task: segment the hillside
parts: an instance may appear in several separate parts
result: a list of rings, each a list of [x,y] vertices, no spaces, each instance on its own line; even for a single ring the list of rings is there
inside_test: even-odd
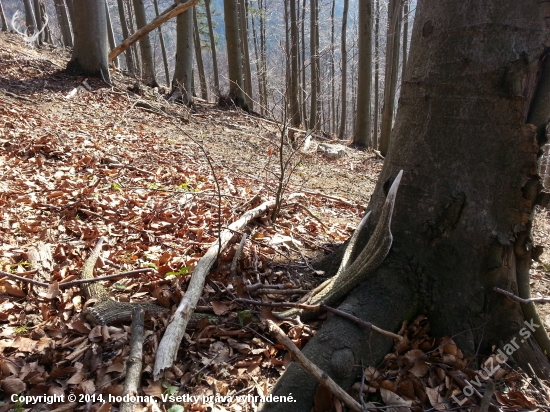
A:
[[[193,109],[167,103],[158,90],[129,91],[135,81],[114,73],[112,87],[98,80],[70,77],[62,73],[69,55],[51,47],[33,51],[15,35],[0,33],[0,264],[0,271],[48,282],[49,288],[39,288],[0,274],[0,380],[6,403],[0,406],[0,412],[28,406],[9,403],[10,394],[40,395],[103,394],[86,405],[78,402],[43,406],[55,410],[109,410],[104,401],[122,393],[129,338],[129,323],[115,326],[95,326],[83,321],[79,314],[89,303],[79,287],[63,288],[63,284],[78,278],[87,257],[99,238],[105,236],[107,245],[96,267],[96,277],[150,267],[157,270],[148,276],[120,278],[103,282],[113,297],[124,302],[154,301],[172,310],[185,294],[194,267],[222,230],[246,212],[276,195],[280,181],[279,149],[293,174],[285,181],[285,198],[294,193],[302,194],[298,201],[285,202],[278,220],[271,226],[267,216],[257,219],[243,231],[248,236],[235,270],[230,270],[243,235],[237,231],[209,276],[197,310],[221,316],[221,324],[202,320],[185,338],[174,366],[161,381],[152,381],[152,364],[169,316],[154,318],[146,322],[142,395],[155,396],[165,411],[175,403],[160,401],[162,395],[197,396],[231,396],[212,410],[257,411],[256,402],[239,402],[235,396],[265,396],[291,359],[286,349],[274,342],[259,319],[270,315],[258,306],[234,301],[235,297],[274,302],[294,300],[323,279],[323,274],[312,263],[339,247],[350,235],[365,211],[383,162],[372,153],[345,146],[345,156],[334,160],[314,150],[292,152],[292,148],[280,139],[281,131],[277,123],[229,108],[199,101]],[[400,393],[399,403],[411,393],[417,400],[408,404],[420,411],[424,405],[444,403],[438,393],[448,385],[441,365],[475,375],[474,366],[455,349],[453,363],[447,355],[449,337],[430,337],[424,318],[400,332],[409,337],[407,350],[425,350],[430,356],[415,364],[415,389],[399,390],[393,381],[404,360],[405,347],[398,345],[381,369],[383,376],[371,369],[373,402],[391,404],[385,391]],[[508,390],[498,389],[500,404],[516,408],[529,408],[536,404],[548,404],[533,385],[507,365],[498,379]],[[550,254],[546,251],[532,269],[532,285],[540,296],[549,295]],[[307,324],[283,323],[282,327],[298,347],[304,346],[322,321]],[[537,214],[536,243],[549,247],[550,217],[548,209]],[[189,410],[205,411],[214,405],[187,397],[179,402]],[[34,250],[51,252],[50,258],[35,258]],[[403,381],[414,382],[409,374]]]

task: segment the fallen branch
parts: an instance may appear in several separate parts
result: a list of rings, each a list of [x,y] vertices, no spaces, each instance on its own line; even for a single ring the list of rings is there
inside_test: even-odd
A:
[[[267,325],[270,332],[281,345],[285,346],[292,356],[294,360],[298,363],[323,385],[327,388],[340,400],[353,411],[361,412],[362,410],[361,405],[339,386],[323,371],[309,360],[305,356],[274,322],[267,320]]]
[[[135,396],[138,395],[138,388],[142,385],[140,385],[142,365],[144,334],[144,312],[141,308],[137,307],[133,310],[132,318],[130,350],[126,365],[126,375],[123,390],[123,395]],[[123,401],[120,406],[119,412],[131,412],[135,411],[136,403],[128,401]]]
[[[215,241],[205,254],[199,261],[193,272],[188,288],[178,307],[173,315],[159,344],[156,356],[153,374],[154,380],[158,380],[162,371],[171,368],[176,358],[177,352],[185,333],[186,328],[200,297],[201,297],[206,277],[214,264],[219,253],[226,247],[233,235],[233,231],[238,231],[243,229],[251,220],[260,216],[265,213],[275,204],[275,200],[271,200],[247,212],[221,232],[219,240]],[[294,194],[289,196],[290,199],[302,194]]]
[[[120,44],[110,51],[108,58],[109,62],[113,61],[116,57],[126,50],[134,43],[165,22],[174,17],[184,12],[198,3],[198,0],[189,0],[185,3],[181,4],[181,0],[180,0],[165,10],[148,24],[137,31],[126,39]]]

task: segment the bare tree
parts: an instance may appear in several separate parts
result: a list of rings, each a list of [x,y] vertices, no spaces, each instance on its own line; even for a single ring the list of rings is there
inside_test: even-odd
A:
[[[197,63],[197,67],[199,75],[199,81],[201,93],[201,98],[206,101],[208,101],[208,97],[206,79],[204,65],[202,55],[202,51],[200,34],[197,16],[196,7],[193,7],[192,14],[193,12],[194,39],[195,55]]]
[[[204,0],[206,14],[209,33],[210,42],[213,68],[215,93],[218,94],[220,89],[219,82],[218,66],[216,48],[216,44],[214,34],[212,19],[210,5],[210,0]]]
[[[0,2],[0,18],[2,25],[2,31],[6,31],[8,30],[8,26],[4,11],[1,1]]]
[[[158,86],[153,62],[153,56],[149,34],[147,34],[141,38],[139,42],[142,60],[142,78],[146,84],[152,87]],[[148,24],[147,23],[144,0],[133,0],[137,28],[140,29]]]
[[[40,5],[40,0],[35,0],[33,1],[34,5],[34,13],[37,31],[42,33],[38,36],[37,41],[37,45],[42,45],[44,41],[43,42],[44,37],[43,30],[43,20],[42,11]]]
[[[54,0],[55,8],[59,24],[63,42],[64,46],[69,47],[73,47],[73,38],[69,21],[69,18],[65,2],[64,0]]]
[[[224,0],[224,12],[227,52],[228,63],[229,87],[229,97],[234,101],[235,105],[244,109],[248,110],[244,91],[242,66],[241,62],[242,54],[240,45],[239,32],[238,5],[237,0]]]
[[[79,0],[79,5],[74,11],[73,27],[75,35],[73,53],[66,70],[70,74],[83,75],[101,77],[105,82],[110,83],[110,74],[108,68],[108,55],[109,51],[107,33],[107,25],[104,1],[100,0]]]
[[[111,49],[115,48],[116,44],[113,28],[111,18],[110,12],[107,0],[104,0],[107,26],[107,30],[110,49]],[[120,67],[120,63],[118,57],[114,60],[115,67]]]
[[[341,50],[342,60],[341,64],[342,68],[341,79],[341,114],[339,131],[338,135],[339,139],[344,139],[345,135],[347,115],[347,48],[346,44],[347,22],[349,4],[349,0],[344,0],[342,22],[341,45]]]
[[[357,102],[354,137],[354,143],[367,148],[371,143],[371,107],[372,85],[372,0],[359,0],[359,25],[358,69],[359,75],[357,90]]]
[[[320,118],[319,107],[320,81],[319,76],[319,33],[318,28],[319,24],[318,20],[319,12],[318,0],[310,0],[310,64],[311,72],[310,74],[311,90],[310,122],[309,127],[312,130],[318,130]]]
[[[298,57],[299,51],[298,47],[299,35],[296,12],[296,0],[290,0],[290,45],[289,49],[290,55],[290,87],[287,99],[289,102],[289,112],[290,124],[294,127],[298,127],[301,125],[300,108],[298,97],[299,93],[299,70]],[[289,131],[290,136],[292,131]]]
[[[380,13],[379,2],[378,0],[374,0],[375,19],[374,32],[374,75],[375,73],[374,82],[374,98],[372,142],[373,149],[378,149],[379,110],[379,103],[380,99],[379,94],[379,74],[380,70],[379,53],[379,33]]]
[[[124,0],[117,0],[120,21],[122,34],[123,38],[129,38],[129,32],[126,17],[125,9],[124,4]],[[131,76],[135,75],[136,71],[136,62],[134,56],[132,52],[132,48],[130,48],[125,51],[126,64],[128,71]]]
[[[168,59],[165,44],[164,37],[161,24],[158,28],[158,29],[160,45],[163,58],[163,62],[165,74],[165,80],[167,85],[170,85],[170,76],[169,72]],[[159,14],[158,2],[157,0],[153,0],[156,15],[158,18]]]
[[[239,13],[240,35],[242,58],[243,71],[245,95],[247,100],[247,104],[250,110],[253,110],[252,80],[250,60],[250,55],[248,37],[248,0],[239,0]]]
[[[36,27],[36,22],[34,13],[31,2],[30,0],[24,0],[25,15],[27,30],[28,34],[31,35],[35,33]]]
[[[181,98],[184,104],[190,105],[193,103],[192,86],[194,41],[193,32],[194,25],[193,22],[193,7],[178,15],[176,19],[177,21],[177,45],[176,60],[173,81],[173,87],[181,92]]]

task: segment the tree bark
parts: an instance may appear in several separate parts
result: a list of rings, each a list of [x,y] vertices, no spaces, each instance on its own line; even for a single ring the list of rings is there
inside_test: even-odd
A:
[[[336,119],[337,118],[336,111],[336,104],[335,81],[335,63],[334,59],[335,45],[335,10],[336,0],[333,0],[331,10],[331,47],[330,60],[331,90],[330,111],[331,116],[330,127],[331,133],[335,135],[337,126]]]
[[[8,26],[4,11],[1,1],[0,2],[0,18],[2,25],[2,31],[6,31],[8,30]]]
[[[107,25],[107,29],[109,44],[110,49],[113,49],[116,45],[116,43],[112,24],[111,19],[111,17],[107,0],[104,0],[105,6],[106,19]],[[120,67],[120,63],[118,57],[114,60],[115,67]]]
[[[145,83],[151,87],[157,87],[158,85],[154,68],[152,50],[149,35],[148,33],[141,37],[139,43],[142,60],[142,76]],[[133,0],[136,22],[138,30],[139,30],[147,26],[147,22],[145,9],[144,0]]]
[[[210,0],[205,0],[204,5],[205,3],[205,8],[208,26],[212,57],[213,70],[214,76],[214,86],[216,95],[219,95],[220,89],[219,82],[218,65],[217,60],[216,45],[213,28],[212,21],[210,6]]]
[[[290,88],[288,97],[289,103],[289,115],[291,126],[296,127],[300,127],[301,123],[300,112],[300,107],[298,98],[299,90],[299,72],[298,55],[299,51],[298,47],[299,35],[296,13],[296,0],[290,0],[290,46],[289,50],[291,63],[290,68]]]
[[[354,143],[367,148],[371,143],[371,107],[372,85],[372,0],[359,0],[359,13],[358,67],[359,76],[357,90],[357,102]]]
[[[193,103],[192,87],[193,55],[194,48],[193,27],[193,10],[189,9],[177,16],[177,48],[176,59],[173,82],[174,88],[179,88],[182,95],[182,100],[184,104],[189,105]]]
[[[33,1],[34,7],[34,13],[37,31],[41,33],[43,26],[43,20],[42,11],[40,7],[40,0],[35,0]],[[37,44],[40,46],[43,45],[44,39],[44,33],[42,33],[38,36],[37,40]]]
[[[196,8],[194,6],[193,11],[194,40],[195,54],[197,63],[197,67],[199,75],[199,80],[201,92],[201,98],[206,101],[208,101],[208,97],[206,79],[203,61],[200,35],[197,17],[196,12]]]
[[[408,25],[409,17],[409,5],[408,0],[403,0],[403,29],[402,52],[402,66],[401,81],[403,82],[405,78],[405,73],[407,62],[408,40],[408,35],[409,29]]]
[[[319,109],[319,96],[320,92],[319,69],[319,47],[318,14],[318,0],[310,0],[310,61],[311,71],[310,75],[311,89],[311,98],[310,117],[309,128],[313,131],[318,130],[320,118]]]
[[[163,58],[163,62],[165,74],[165,80],[167,85],[170,85],[170,78],[168,60],[165,44],[164,37],[162,30],[162,26],[160,24],[158,27],[159,39]],[[156,16],[158,19],[159,15],[158,0],[154,0],[153,2]]]
[[[347,50],[346,45],[347,21],[349,2],[349,0],[344,0],[342,21],[341,44],[342,73],[341,74],[341,114],[339,131],[338,138],[343,140],[345,137],[346,124],[347,116]]]
[[[240,45],[239,34],[238,3],[236,0],[224,0],[224,12],[226,39],[228,62],[229,90],[229,97],[234,101],[235,105],[248,111],[248,108],[244,92],[242,65],[241,64],[242,54]]]
[[[54,0],[55,7],[64,46],[69,47],[73,47],[73,38],[70,26],[68,14],[66,6],[64,0]]]
[[[399,58],[400,30],[401,14],[401,0],[390,0],[388,11],[388,25],[387,38],[384,87],[384,102],[382,110],[381,132],[380,141],[380,151],[383,156],[387,156],[392,128],[396,89],[397,81]]]
[[[78,7],[74,11],[73,27],[74,31],[74,46],[72,56],[67,66],[66,70],[69,74],[101,77],[105,82],[110,83],[110,74],[108,68],[108,51],[107,26],[104,2],[101,0],[81,0]]]
[[[379,45],[379,29],[380,13],[379,4],[378,0],[374,0],[375,17],[374,36],[375,41],[374,44],[374,72],[375,76],[374,81],[374,106],[372,140],[372,148],[376,150],[378,147],[378,140],[379,118],[379,103],[380,99],[379,92]]]
[[[248,11],[247,0],[239,0],[239,14],[240,34],[242,57],[243,72],[245,93],[247,104],[250,110],[253,110],[252,80],[250,60],[250,55],[248,39]]]
[[[125,39],[129,37],[129,32],[126,17],[125,9],[124,4],[124,0],[117,0],[117,2],[121,27],[122,34]],[[126,65],[128,72],[131,76],[135,76],[136,70],[136,63],[131,49],[127,49],[125,53]]]
[[[46,6],[45,4],[42,0],[40,3],[40,7],[41,13],[43,20],[43,24],[46,25],[46,26],[43,33],[44,37],[44,42],[48,43],[53,45],[54,44],[50,28],[50,24],[46,20],[47,16],[46,13]]]
[[[36,27],[36,22],[31,2],[30,0],[24,0],[25,16],[27,31],[29,35],[33,35],[35,33]]]
[[[410,47],[407,79],[403,86],[390,149],[369,207],[376,223],[385,197],[384,186],[400,169],[404,170],[392,222],[393,246],[385,260],[375,272],[352,292],[340,307],[388,331],[398,331],[403,320],[412,320],[419,312],[428,316],[431,336],[452,336],[466,356],[490,355],[494,344],[498,349],[515,340],[519,346],[511,356],[522,368],[531,363],[539,376],[549,376],[550,364],[535,341],[519,332],[533,321],[544,336],[544,326],[529,315],[518,303],[492,291],[497,286],[517,294],[531,260],[529,237],[532,213],[540,191],[540,180],[537,174],[537,125],[526,124],[533,101],[541,59],[550,43],[545,18],[550,15],[550,4],[535,1],[489,0],[467,3],[450,0],[420,0]],[[305,354],[345,389],[360,376],[359,363],[375,366],[393,344],[389,339],[365,333],[342,319],[330,317],[304,349]],[[317,383],[293,363],[273,390],[273,395],[287,395],[291,392],[296,400],[292,407],[293,411],[310,411]],[[287,404],[266,404],[264,411],[284,411]],[[370,223],[361,235],[363,245],[373,227]]]
[[[263,88],[262,75],[262,61],[260,55],[260,49],[259,49],[257,33],[253,14],[250,19],[252,29],[255,57],[256,74],[258,85],[258,90],[260,106],[260,114],[265,115],[267,107],[266,94]]]

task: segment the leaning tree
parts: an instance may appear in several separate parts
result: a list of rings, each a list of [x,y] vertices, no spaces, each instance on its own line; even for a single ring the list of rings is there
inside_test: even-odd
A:
[[[536,159],[545,140],[544,126],[550,116],[549,91],[541,89],[549,82],[543,66],[549,42],[547,21],[550,16],[550,3],[533,0],[480,0],[473,2],[453,0],[419,0],[408,62],[389,152],[369,207],[374,217],[359,236],[365,245],[381,213],[388,184],[400,170],[404,169],[391,224],[394,244],[382,264],[376,268],[366,267],[363,281],[348,296],[340,307],[387,330],[397,331],[403,322],[423,313],[428,317],[432,333],[437,336],[451,335],[466,354],[486,353],[513,339],[526,321],[540,325],[534,338],[524,339],[512,357],[521,366],[531,364],[539,375],[549,377],[550,368],[544,352],[549,353],[548,338],[533,306],[523,306],[492,290],[498,287],[526,297],[529,293],[529,270],[534,248],[530,234],[534,207],[543,198]],[[345,388],[355,381],[361,364],[376,365],[392,346],[392,341],[385,337],[368,333],[341,318],[330,317],[304,350],[305,354]],[[297,400],[291,410],[310,411],[317,384],[300,366],[292,363],[272,392],[277,395],[293,395]],[[289,404],[264,404],[264,411],[285,411]]]
[[[72,21],[74,34],[74,46],[71,59],[68,64],[66,69],[69,74],[85,75],[99,77],[110,84],[110,76],[108,68],[108,58],[109,48],[105,8],[105,4],[103,0],[80,0],[78,6],[74,8],[73,17]]]

